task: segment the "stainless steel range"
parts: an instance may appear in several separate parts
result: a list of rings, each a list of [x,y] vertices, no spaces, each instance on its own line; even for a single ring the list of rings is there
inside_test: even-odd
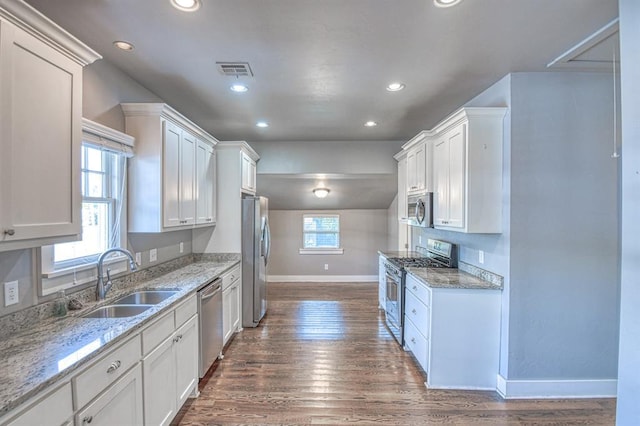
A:
[[[452,268],[457,267],[457,246],[443,241],[428,239],[426,248],[416,247],[418,256],[394,257],[388,257],[385,263],[386,294],[385,313],[385,321],[388,328],[398,343],[403,346],[404,296],[404,291],[407,267]]]

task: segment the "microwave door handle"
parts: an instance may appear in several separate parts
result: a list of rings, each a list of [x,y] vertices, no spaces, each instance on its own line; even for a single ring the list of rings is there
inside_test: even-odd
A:
[[[416,219],[419,224],[422,224],[425,218],[426,210],[424,202],[421,198],[417,201],[416,208]],[[422,215],[420,215],[421,210],[422,211]]]

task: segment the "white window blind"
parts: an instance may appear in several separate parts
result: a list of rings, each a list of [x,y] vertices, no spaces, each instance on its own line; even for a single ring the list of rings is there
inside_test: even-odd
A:
[[[340,220],[339,215],[335,214],[330,215],[306,214],[303,217],[303,249],[336,249],[340,248]]]

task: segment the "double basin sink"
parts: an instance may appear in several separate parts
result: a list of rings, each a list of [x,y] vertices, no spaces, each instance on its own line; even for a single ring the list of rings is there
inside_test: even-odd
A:
[[[121,297],[110,304],[93,310],[82,317],[86,318],[123,318],[138,315],[172,296],[179,291],[171,288],[167,290],[143,290]]]

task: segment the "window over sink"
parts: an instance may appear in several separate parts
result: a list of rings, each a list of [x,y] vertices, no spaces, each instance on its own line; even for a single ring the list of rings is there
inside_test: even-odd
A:
[[[303,245],[299,252],[301,254],[342,254],[343,250],[340,247],[340,216],[337,214],[303,214]]]
[[[81,240],[41,247],[42,275],[41,295],[51,294],[57,291],[72,287],[95,282],[97,257],[105,250],[115,247],[126,247],[126,160],[133,155],[133,138],[88,120],[84,120],[81,154],[82,230]],[[127,271],[126,263],[123,258],[114,257],[110,258],[112,274]]]

